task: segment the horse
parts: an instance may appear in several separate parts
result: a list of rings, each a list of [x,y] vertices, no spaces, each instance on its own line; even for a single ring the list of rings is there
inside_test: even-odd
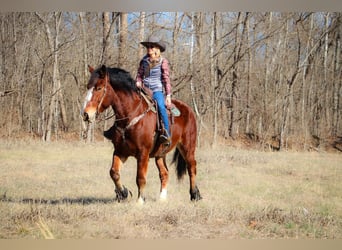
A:
[[[118,68],[110,68],[103,65],[96,69],[90,66],[88,68],[91,75],[87,85],[87,93],[85,103],[83,109],[83,120],[89,123],[94,122],[98,115],[111,106],[115,115],[115,120],[113,126],[106,132],[104,132],[105,137],[111,140],[114,146],[112,164],[109,172],[115,186],[116,200],[119,202],[126,200],[131,192],[120,182],[120,169],[127,159],[132,156],[136,158],[137,162],[137,167],[136,184],[138,188],[138,203],[145,203],[145,198],[144,189],[146,184],[146,180],[149,158],[155,158],[155,163],[159,171],[160,183],[160,200],[166,200],[167,196],[167,188],[169,177],[168,168],[166,162],[166,156],[171,150],[175,149],[172,162],[176,165],[177,178],[180,179],[188,172],[190,183],[190,201],[198,201],[202,198],[196,183],[196,164],[195,153],[197,134],[197,128],[195,115],[191,108],[185,103],[179,100],[172,98],[172,104],[180,110],[181,115],[173,118],[170,122],[171,134],[171,142],[167,146],[158,140],[158,119],[156,114],[148,101],[142,97],[141,90],[137,87],[135,82],[128,71]]]

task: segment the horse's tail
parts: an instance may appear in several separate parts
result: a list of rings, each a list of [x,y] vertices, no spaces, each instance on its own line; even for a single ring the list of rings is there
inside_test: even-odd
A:
[[[179,180],[181,180],[186,173],[187,171],[187,166],[186,162],[180,152],[178,148],[176,148],[176,149],[173,156],[172,164],[175,163],[176,165],[176,171],[178,179]]]

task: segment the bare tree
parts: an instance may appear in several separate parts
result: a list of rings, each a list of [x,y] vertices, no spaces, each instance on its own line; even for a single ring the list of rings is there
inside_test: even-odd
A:
[[[192,105],[198,117],[200,135],[210,139],[206,141],[213,145],[218,141],[232,138],[239,139],[246,133],[264,145],[272,144],[271,148],[286,149],[296,144],[306,149],[318,149],[338,139],[342,131],[341,78],[341,13],[313,12],[280,13],[276,12],[255,13],[233,12],[153,13],[149,12],[133,13],[75,13],[71,12],[29,13],[13,13],[0,13],[0,104],[3,108],[0,114],[0,133],[10,137],[17,132],[39,135],[48,141],[63,135],[68,128],[71,133],[79,134],[82,127],[78,110],[82,104],[82,95],[89,77],[88,64],[95,66],[102,63],[134,70],[145,50],[138,44],[148,34],[159,33],[168,44],[166,55],[169,59],[172,71],[173,97],[178,98]],[[93,134],[104,131],[101,124],[93,129]]]
[[[119,53],[118,66],[127,69],[128,67],[128,58],[127,54],[128,50],[128,28],[127,17],[127,13],[123,12],[121,12],[120,15],[120,22],[119,41],[119,47],[120,45]]]
[[[59,71],[59,52],[60,46],[59,35],[59,31],[61,22],[62,14],[61,12],[55,12],[51,15],[46,15],[44,16],[37,12],[35,14],[44,25],[49,47],[51,54],[53,57],[53,85],[51,95],[49,110],[48,119],[46,128],[43,139],[46,141],[51,141],[51,134],[52,130],[53,118],[55,123],[54,129],[55,127],[56,138],[58,131],[58,121],[59,113],[58,106],[60,106],[60,110],[62,118],[63,126],[65,131],[67,127],[67,119],[65,106],[64,99],[62,93]],[[53,25],[53,33],[52,31],[49,22],[52,18]]]
[[[145,37],[145,25],[146,13],[144,12],[140,12],[139,23],[139,41],[143,41]],[[138,56],[137,61],[139,61],[143,56],[145,52],[143,47],[141,46],[139,46],[138,49]]]
[[[109,53],[110,32],[110,12],[103,12],[102,15],[103,30],[103,34],[102,39],[103,39],[102,48],[102,55],[101,64],[103,64],[107,65],[109,61],[110,54]]]
[[[243,38],[246,28],[246,24],[248,17],[248,13],[245,14],[245,18],[242,17],[242,13],[238,13],[236,23],[237,23],[235,31],[235,45],[233,51],[234,55],[233,58],[232,73],[232,77],[231,98],[230,96],[231,104],[230,102],[231,110],[229,130],[229,134],[234,140],[238,134],[238,129],[239,125],[238,124],[239,117],[238,111],[239,113],[238,100],[237,102],[238,96],[238,73],[239,69],[238,68],[241,55],[242,46]],[[241,32],[240,34],[240,30],[242,30]]]
[[[85,18],[86,13],[84,12],[80,12],[79,15],[81,30],[82,38],[83,60],[83,64],[82,81],[83,82],[85,83],[87,79],[88,73],[88,69],[87,65],[89,64],[88,60],[87,49],[88,48],[87,43],[86,21]]]

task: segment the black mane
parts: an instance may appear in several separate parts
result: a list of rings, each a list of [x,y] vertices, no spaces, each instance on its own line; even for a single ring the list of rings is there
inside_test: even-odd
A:
[[[123,69],[119,68],[111,68],[103,66],[95,70],[91,75],[90,79],[88,83],[88,89],[94,86],[99,78],[104,78],[106,73],[108,72],[109,74],[110,79],[110,83],[114,90],[122,90],[128,92],[137,92],[137,89],[135,81],[129,72]]]

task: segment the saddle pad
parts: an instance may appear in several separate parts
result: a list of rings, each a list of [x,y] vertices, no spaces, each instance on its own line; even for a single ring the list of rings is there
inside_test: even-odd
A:
[[[177,117],[181,115],[181,113],[179,109],[175,106],[173,105],[171,108],[171,112],[173,116]]]
[[[142,89],[142,91],[140,92],[142,96],[149,105],[152,111],[152,112],[156,113],[157,111],[156,104],[154,100],[152,99],[150,95],[148,95],[145,91],[147,90]],[[181,113],[179,109],[173,104],[170,110],[173,116],[177,117],[181,115]]]

